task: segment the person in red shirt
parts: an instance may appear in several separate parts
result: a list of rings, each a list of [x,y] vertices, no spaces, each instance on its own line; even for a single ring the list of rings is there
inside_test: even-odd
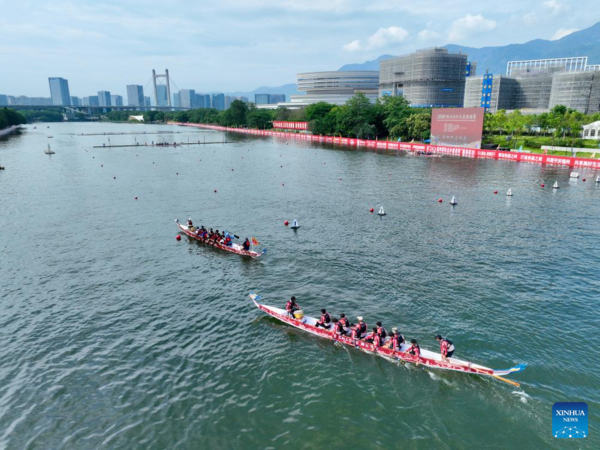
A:
[[[288,314],[290,317],[294,318],[294,313],[296,310],[300,310],[300,307],[296,304],[295,300],[296,300],[295,296],[292,296],[290,300],[286,303],[286,310]]]
[[[340,322],[343,328],[343,333],[344,335],[348,335],[350,331],[350,326],[351,326],[349,321],[346,317],[345,314],[341,313],[340,316],[339,322]]]
[[[352,338],[355,339],[362,339],[366,333],[367,331],[367,324],[363,321],[363,317],[361,316],[357,316],[357,318],[359,322],[355,325],[352,328]]]
[[[417,357],[418,358],[420,358],[420,347],[416,340],[412,338],[411,343],[411,347],[406,351],[410,354]],[[418,365],[418,361],[417,359],[417,363]]]
[[[390,339],[386,344],[386,348],[390,348],[394,351],[400,351],[402,345],[405,341],[404,336],[400,333],[399,332],[397,327],[393,327],[395,328],[392,328],[392,333],[390,337]]]
[[[320,321],[317,321],[315,325],[317,328],[321,327],[325,329],[329,329],[331,326],[331,318],[329,314],[327,313],[326,309],[321,309],[322,314],[319,320]]]
[[[375,350],[383,344],[383,339],[382,339],[377,327],[373,327],[372,329],[372,333],[369,334],[365,340],[365,342],[374,344]]]
[[[333,326],[333,332],[334,336],[340,336],[345,335],[344,328],[341,321],[340,321],[336,318],[332,318]]]
[[[440,348],[442,360],[446,360],[453,356],[455,348],[451,340],[444,338],[439,334],[434,337],[440,344]]]
[[[382,326],[382,323],[378,321],[376,324],[377,328],[377,331],[382,339],[384,339],[387,337],[387,333],[386,329]]]

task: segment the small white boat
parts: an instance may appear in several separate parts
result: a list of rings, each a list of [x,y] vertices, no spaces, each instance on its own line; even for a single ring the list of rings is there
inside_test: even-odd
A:
[[[553,186],[553,189],[559,189],[559,186],[557,181],[556,180]]]
[[[454,206],[455,205],[457,205],[457,201],[454,195],[450,201],[450,204]]]
[[[299,225],[297,220],[295,220],[292,222],[291,229],[296,230],[300,228],[300,225]]]
[[[51,149],[49,144],[48,143],[48,147],[45,151],[44,149],[44,153],[48,155],[54,154],[56,153],[52,150]]]
[[[570,174],[570,178],[573,178],[578,179],[580,175],[578,172],[571,172]]]
[[[510,197],[511,196],[513,196],[511,189],[508,190],[506,195]]]
[[[386,211],[385,213],[383,206],[381,206],[377,214],[380,216],[384,216],[386,215]]]

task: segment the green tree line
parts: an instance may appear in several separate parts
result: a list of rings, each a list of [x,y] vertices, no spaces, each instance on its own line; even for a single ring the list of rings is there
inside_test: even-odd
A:
[[[21,114],[13,109],[4,108],[0,110],[0,130],[7,128],[11,126],[24,124],[28,122],[25,117]]]

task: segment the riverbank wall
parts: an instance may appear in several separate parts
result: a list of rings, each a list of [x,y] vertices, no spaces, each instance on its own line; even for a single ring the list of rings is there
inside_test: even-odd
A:
[[[0,130],[0,137],[3,136],[8,135],[14,132],[20,128],[20,126],[19,125],[15,125],[13,126],[12,126],[2,130]]]
[[[266,130],[235,128],[212,125],[190,123],[168,122],[173,125],[188,126],[227,132],[232,132],[260,136],[293,139],[344,146],[370,149],[393,150],[412,152],[419,151],[451,156],[471,158],[479,158],[528,163],[567,166],[573,168],[587,168],[600,170],[600,160],[595,159],[547,155],[524,152],[515,152],[466,148],[391,141],[358,139],[295,133]]]

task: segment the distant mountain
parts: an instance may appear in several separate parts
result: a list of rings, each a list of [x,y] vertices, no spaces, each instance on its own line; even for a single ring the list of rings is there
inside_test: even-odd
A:
[[[301,94],[297,91],[297,87],[296,83],[290,83],[277,87],[272,87],[262,86],[250,92],[227,92],[226,95],[237,96],[243,96],[248,97],[249,100],[253,102],[255,94],[286,94],[286,101],[289,101],[291,95],[296,95]]]
[[[374,70],[379,70],[380,65],[380,61],[391,58],[394,56],[385,54],[380,56],[374,60],[359,64],[347,64],[338,69],[339,71]]]
[[[588,64],[600,64],[600,22],[588,28],[575,32],[555,41],[537,39],[521,44],[511,44],[506,46],[474,48],[450,44],[445,46],[449,51],[466,53],[471,61],[477,62],[477,74],[484,74],[487,68],[491,73],[502,74],[506,72],[507,62],[511,60],[522,60],[582,56],[588,56]],[[391,55],[383,55],[375,60],[359,64],[347,64],[338,70],[378,70],[380,60],[388,59]]]

